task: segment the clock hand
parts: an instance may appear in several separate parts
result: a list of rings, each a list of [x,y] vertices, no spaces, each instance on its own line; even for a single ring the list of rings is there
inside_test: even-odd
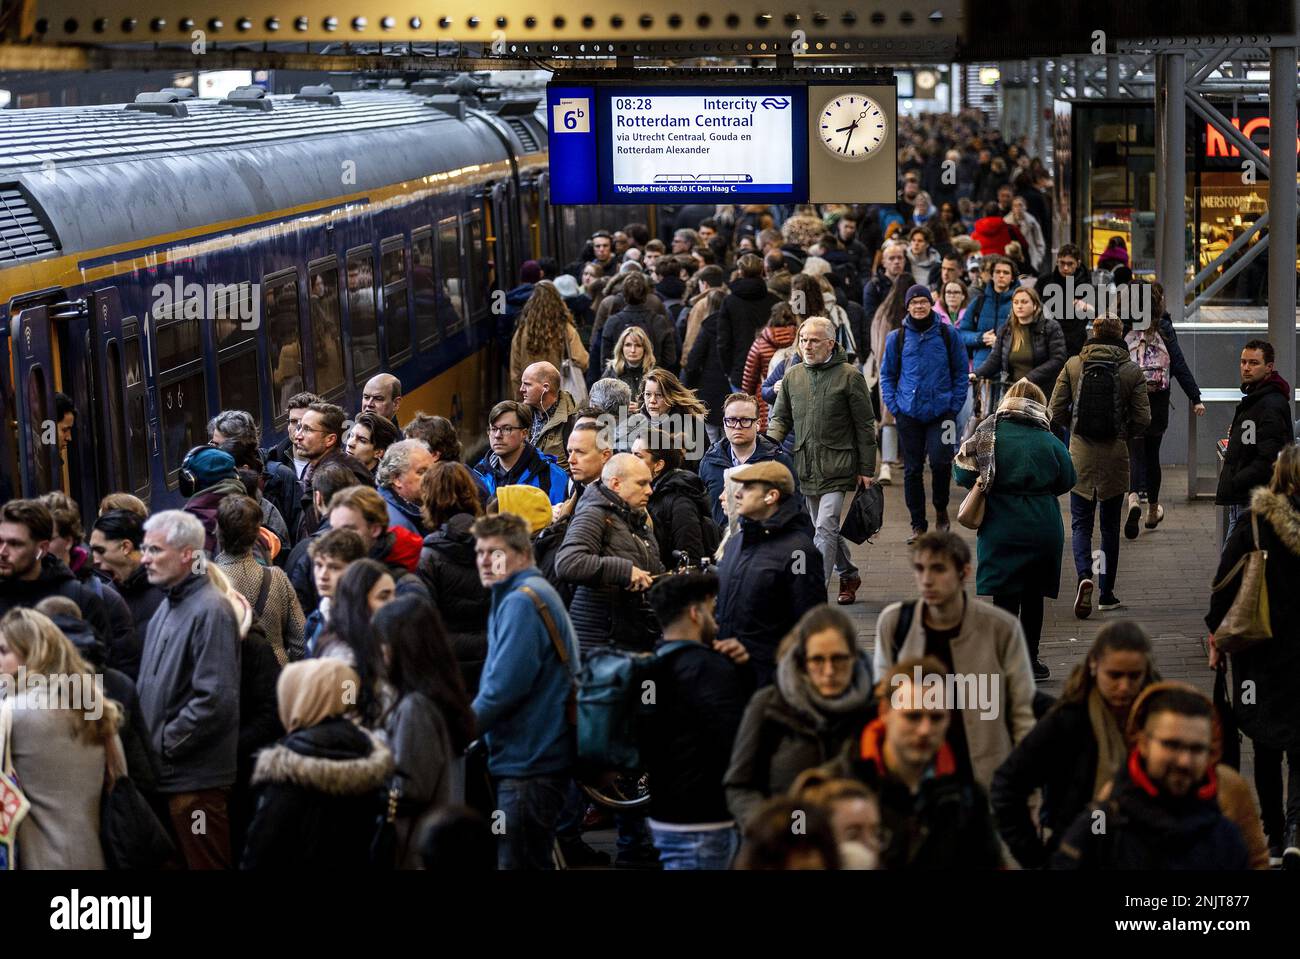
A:
[[[854,126],[858,125],[856,120],[853,124],[839,128],[838,128],[833,132],[843,132],[847,130],[851,130]]]
[[[856,122],[849,127],[849,131],[846,137],[846,141],[843,149],[847,153],[849,146],[849,144],[858,124]]]

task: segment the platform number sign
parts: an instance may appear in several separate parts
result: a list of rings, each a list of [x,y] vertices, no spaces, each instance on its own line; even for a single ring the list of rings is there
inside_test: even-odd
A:
[[[589,100],[585,98],[562,98],[553,108],[553,114],[551,130],[555,133],[581,133],[585,134],[590,132],[590,117],[591,109]]]

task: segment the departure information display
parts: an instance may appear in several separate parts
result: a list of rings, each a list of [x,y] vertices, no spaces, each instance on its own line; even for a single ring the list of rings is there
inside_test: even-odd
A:
[[[588,75],[557,76],[548,87],[550,199],[555,204],[722,203],[801,203],[831,195],[847,202],[881,202],[895,197],[892,123],[895,100],[893,83],[834,77],[835,82],[773,79],[766,82],[701,84],[698,78],[675,83],[631,84],[622,79],[596,79]]]

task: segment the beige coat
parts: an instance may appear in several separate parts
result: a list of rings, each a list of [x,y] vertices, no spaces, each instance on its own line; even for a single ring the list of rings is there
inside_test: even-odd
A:
[[[512,338],[510,356],[510,365],[511,385],[516,394],[513,398],[518,399],[517,393],[525,368],[534,363],[544,361],[549,362],[558,370],[562,371],[563,351],[557,351],[552,355],[532,355],[528,353],[524,338],[522,325],[517,325]],[[565,331],[569,356],[579,368],[586,371],[589,361],[589,353],[582,343],[581,338],[572,322],[566,322]]]
[[[961,712],[975,779],[987,792],[994,773],[1035,724],[1032,701],[1035,690],[1027,646],[1019,620],[1001,609],[969,597],[960,632],[950,643],[956,673],[984,678],[996,692],[997,714],[982,718],[982,710],[970,702]],[[878,618],[874,663],[875,676],[881,677],[898,661],[923,656],[926,642],[923,624],[923,600],[918,599],[910,628],[894,656],[894,631],[902,603],[895,603],[883,609]]]

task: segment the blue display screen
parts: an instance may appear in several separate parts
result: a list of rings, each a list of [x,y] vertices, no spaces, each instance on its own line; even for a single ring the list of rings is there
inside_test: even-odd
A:
[[[663,85],[645,86],[549,86],[552,202],[618,204],[693,202],[791,203],[807,201],[808,189],[807,87],[800,84],[756,84],[737,86],[721,85],[712,87]]]

